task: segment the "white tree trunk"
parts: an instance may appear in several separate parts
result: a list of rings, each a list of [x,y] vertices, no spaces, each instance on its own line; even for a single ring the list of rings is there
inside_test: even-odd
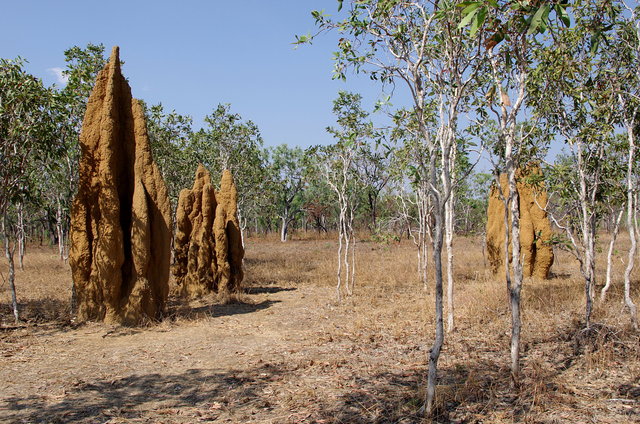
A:
[[[280,218],[282,223],[281,226],[281,242],[285,242],[287,241],[288,229],[288,217],[284,216]]]
[[[26,235],[25,231],[23,203],[19,202],[17,206],[17,231],[18,253],[18,259],[20,270],[24,271],[24,262]]]
[[[606,281],[605,286],[601,289],[600,301],[603,302],[605,301],[606,295],[611,285],[612,260],[615,244],[619,231],[621,220],[624,213],[624,209],[621,209],[618,214],[615,222],[611,240],[609,246],[607,257]]]
[[[422,283],[425,293],[428,289],[428,246],[429,216],[429,205],[428,194],[425,188],[421,187],[417,192],[418,198],[418,215],[419,222],[418,245],[418,273],[419,279]]]
[[[342,254],[343,249],[344,227],[345,212],[341,204],[339,220],[339,238],[338,253],[337,257],[338,261],[337,268],[337,283],[336,290],[337,298],[338,302],[341,302],[342,298],[341,288],[342,284]]]
[[[66,257],[65,252],[65,241],[64,243],[65,236],[64,231],[62,211],[61,202],[58,200],[56,215],[56,228],[58,243],[59,256],[61,261],[65,261]]]
[[[237,210],[241,241],[242,248],[245,249],[245,237],[246,223],[245,221],[243,226],[243,218],[242,209],[238,205]],[[225,169],[227,168],[222,168]],[[243,261],[244,263],[244,258]]]
[[[453,260],[454,259],[453,248],[454,222],[454,198],[452,192],[445,205],[445,240],[447,259],[447,332],[451,332],[455,328],[454,319],[454,297]]]
[[[354,213],[353,208],[351,208],[349,218],[349,224],[348,228],[351,239],[352,237],[351,252],[351,271],[350,292],[349,290],[350,295],[353,295],[355,286],[356,266],[356,240],[355,233],[353,227]]]
[[[624,302],[629,310],[634,328],[638,330],[637,310],[635,305],[631,298],[630,292],[631,276],[635,262],[635,256],[637,248],[637,242],[635,230],[636,221],[635,188],[634,168],[635,154],[635,145],[634,128],[633,121],[627,125],[628,140],[629,144],[628,157],[627,182],[627,224],[629,233],[630,243],[627,265],[624,275]]]
[[[520,372],[520,352],[521,318],[520,305],[523,276],[522,262],[520,256],[520,229],[519,196],[516,183],[516,168],[512,157],[513,139],[509,137],[507,143],[507,153],[504,155],[507,159],[507,168],[509,187],[509,211],[511,218],[511,226],[510,233],[512,254],[511,255],[511,283],[508,288],[510,298],[511,316],[511,371],[513,380],[515,385],[519,384]]]
[[[584,288],[586,301],[585,306],[585,328],[590,328],[590,322],[593,306],[593,302],[595,279],[595,217],[591,212],[589,206],[593,207],[595,200],[594,198],[596,190],[593,186],[590,193],[587,186],[587,178],[584,161],[584,147],[582,139],[578,139],[575,143],[577,150],[577,164],[579,179],[579,193],[581,220],[581,227],[583,251],[581,263],[581,271],[585,280]]]

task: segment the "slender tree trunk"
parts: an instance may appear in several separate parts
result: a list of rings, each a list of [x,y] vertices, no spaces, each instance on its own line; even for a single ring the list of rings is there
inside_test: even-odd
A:
[[[13,312],[16,324],[19,322],[19,315],[15,282],[14,252],[15,248],[10,247],[6,249],[6,257],[8,261],[9,269],[8,277],[9,285],[11,293],[12,301]]]
[[[520,347],[521,325],[521,315],[520,306],[522,282],[523,278],[522,264],[520,258],[520,226],[519,203],[519,196],[516,183],[516,170],[512,161],[508,160],[507,166],[509,178],[509,192],[511,223],[511,242],[512,252],[511,259],[512,279],[509,289],[511,313],[512,317],[511,324],[511,372],[514,385],[518,386],[520,378]]]
[[[483,269],[485,269],[487,268],[486,259],[486,250],[487,246],[486,237],[486,229],[482,234],[482,245],[483,265]],[[508,242],[507,240],[507,244],[508,246]]]
[[[445,204],[445,240],[447,256],[447,332],[451,332],[455,328],[454,319],[454,297],[453,260],[454,259],[453,250],[454,217],[454,216],[453,192]]]
[[[243,225],[243,217],[242,210],[238,205],[237,210],[239,226],[241,241],[242,248],[245,249],[245,235],[246,223],[245,221]],[[225,169],[227,168],[222,168]],[[244,263],[244,258],[243,261]]]
[[[637,240],[635,232],[636,218],[634,173],[635,149],[635,139],[633,131],[634,124],[630,123],[627,127],[629,145],[628,156],[627,183],[627,224],[629,233],[630,243],[627,266],[624,275],[624,302],[630,313],[632,323],[635,329],[638,330],[637,310],[635,305],[631,298],[630,292],[631,278],[631,274],[633,270],[635,262],[635,256],[637,249]]]
[[[351,277],[351,269],[349,259],[351,239],[351,235],[348,230],[347,221],[343,223],[344,227],[343,230],[345,237],[344,265],[345,269],[345,286],[347,295],[351,296],[351,289],[350,285]]]
[[[436,331],[434,343],[430,351],[429,360],[427,388],[426,395],[425,410],[428,415],[432,414],[433,410],[435,394],[437,374],[437,365],[444,340],[443,309],[443,290],[442,263],[443,223],[441,212],[435,214],[434,243],[433,254],[435,273],[435,311]]]
[[[354,220],[353,212],[353,208],[350,209],[349,226],[349,230],[350,236],[353,240],[351,250],[351,280],[350,284],[351,286],[350,291],[350,295],[353,295],[355,286],[356,266],[356,240],[355,233],[353,229],[353,218]]]
[[[62,211],[61,203],[58,199],[56,215],[56,228],[58,241],[58,245],[60,260],[64,261],[66,256],[65,253],[65,248],[64,237],[65,239],[64,231]]]
[[[373,199],[372,208],[372,212],[373,226],[374,230],[377,230],[377,209],[378,199],[378,195],[376,194]]]
[[[582,242],[584,249],[583,256],[583,260],[581,264],[581,271],[585,280],[584,288],[585,294],[585,327],[590,329],[590,321],[593,305],[593,289],[595,273],[594,253],[594,241],[595,235],[594,224],[594,217],[589,208],[590,205],[587,184],[587,179],[584,168],[584,153],[582,140],[578,139],[575,144],[578,150],[577,154],[579,181],[579,193],[581,218]]]
[[[285,242],[287,241],[288,229],[288,223],[289,223],[288,219],[286,215],[281,217],[282,224],[281,225],[281,242]]]
[[[19,202],[17,206],[17,220],[18,218],[17,227],[18,256],[18,261],[20,270],[24,270],[25,239],[26,238],[24,222],[24,218],[23,203]]]
[[[589,223],[585,223],[585,226],[588,232],[583,237],[583,242],[585,246],[584,253],[584,263],[582,267],[582,272],[585,279],[585,283],[584,288],[586,300],[585,307],[585,327],[590,329],[590,320],[593,308],[593,288],[595,284],[595,248],[594,243],[595,235],[591,233],[592,229],[590,227]]]
[[[601,289],[600,301],[604,302],[607,292],[611,285],[612,260],[615,244],[619,231],[621,220],[624,213],[624,209],[621,209],[617,216],[615,220],[614,225],[612,236],[609,246],[607,257],[606,281],[605,286]]]
[[[507,292],[510,297],[512,284],[510,267],[511,265],[511,256],[509,253],[509,247],[511,238],[510,234],[509,225],[510,205],[509,204],[508,195],[502,192],[502,187],[500,181],[499,175],[496,176],[497,186],[502,194],[502,198],[504,205],[504,218],[503,216],[505,232],[504,237],[504,265],[505,279],[507,287]],[[486,243],[486,232],[485,234],[485,245]]]
[[[455,109],[451,113],[451,121],[445,126],[444,133],[446,134],[441,143],[442,157],[442,162],[441,177],[444,194],[446,197],[444,213],[445,215],[444,225],[446,250],[447,254],[447,332],[453,331],[455,327],[454,318],[454,283],[453,268],[454,264],[453,241],[455,222],[455,193],[452,182],[452,175],[455,175],[457,148],[454,134],[457,116]]]
[[[443,173],[437,176],[436,151],[436,145],[431,145],[429,149],[429,179],[434,219],[434,232],[432,237],[434,269],[435,307],[435,338],[434,343],[430,351],[429,361],[425,408],[427,414],[432,416],[433,410],[437,377],[437,365],[444,340],[443,297],[443,276],[442,257],[443,239],[445,228],[446,203],[450,193],[450,174],[448,174],[448,152],[446,145],[441,143],[440,147],[445,153],[443,157],[442,166],[446,168]],[[439,192],[437,188],[438,178],[442,180],[443,192]]]
[[[2,228],[5,251],[5,256],[8,262],[8,281],[11,294],[13,311],[15,322],[19,323],[19,314],[15,282],[15,266],[14,262],[15,242],[11,246],[8,234],[6,213],[4,216],[3,214]]]
[[[424,291],[428,291],[428,246],[427,242],[428,238],[427,235],[429,223],[428,222],[428,199],[426,191],[421,187],[418,191],[418,216],[419,222],[418,245],[418,272],[419,280],[422,282]]]
[[[342,207],[341,207],[339,219],[339,242],[337,260],[338,258],[337,275],[337,282],[336,291],[338,302],[340,302],[342,298],[341,287],[342,279],[341,281],[342,273],[342,259],[343,241],[344,233],[343,235],[344,221],[344,211]]]

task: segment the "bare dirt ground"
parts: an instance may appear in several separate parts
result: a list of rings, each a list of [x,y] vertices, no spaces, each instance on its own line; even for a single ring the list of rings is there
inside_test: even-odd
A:
[[[388,245],[360,243],[358,247],[358,278],[355,295],[339,304],[335,298],[335,242],[328,240],[294,240],[288,243],[259,239],[249,239],[246,263],[246,292],[229,304],[221,304],[213,297],[186,304],[172,297],[167,320],[141,328],[111,327],[95,323],[75,324],[69,315],[70,271],[49,249],[31,248],[25,258],[25,270],[17,273],[17,286],[25,323],[13,325],[7,285],[0,279],[0,422],[158,423],[224,422],[231,423],[411,423],[430,422],[417,416],[424,394],[427,356],[433,335],[433,287],[425,290],[416,282],[415,251],[410,242]],[[480,240],[459,238],[457,242],[456,284],[457,330],[447,335],[440,363],[436,422],[473,423],[613,423],[640,422],[640,338],[620,305],[622,265],[617,257],[616,283],[606,303],[596,306],[592,333],[581,332],[584,297],[576,262],[560,254],[551,280],[524,282],[523,384],[515,390],[509,386],[509,313],[503,281],[485,273]],[[640,285],[635,280],[633,296],[640,302]],[[6,279],[6,263],[0,269]]]

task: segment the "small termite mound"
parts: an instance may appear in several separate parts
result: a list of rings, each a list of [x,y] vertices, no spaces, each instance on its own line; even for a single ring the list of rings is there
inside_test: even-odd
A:
[[[160,318],[164,312],[168,291],[171,233],[170,203],[166,186],[152,157],[143,108],[139,102],[132,98],[130,87],[121,73],[118,47],[114,47],[109,62],[97,77],[96,83],[89,98],[80,136],[79,186],[72,208],[70,262],[76,299],[77,317],[80,321],[94,320],[120,324],[133,325]]]
[[[228,279],[225,277],[220,279],[219,284],[229,292],[235,292],[239,291],[244,275],[242,266],[244,255],[244,250],[242,236],[238,216],[238,199],[237,189],[232,175],[229,170],[224,170],[221,180],[220,189],[217,195],[218,202],[222,209],[219,213],[216,210],[216,220],[224,220],[214,225],[214,231],[216,239],[222,239],[222,231],[223,227],[227,242],[227,262],[230,270]],[[219,251],[222,250],[220,245]]]
[[[554,259],[553,249],[549,242],[552,236],[551,225],[546,211],[547,201],[547,194],[543,184],[528,184],[526,180],[532,177],[538,180],[542,174],[538,166],[532,165],[517,173],[517,186],[519,197],[520,227],[520,241],[521,257],[523,261],[523,276],[528,277],[535,277],[541,279],[547,279]],[[489,263],[493,273],[498,273],[504,269],[505,213],[504,203],[500,195],[500,189],[494,185],[491,189],[488,206],[487,217],[486,241]],[[505,198],[509,195],[508,179],[505,173],[500,176],[501,192]],[[508,252],[511,256],[511,248]]]
[[[213,188],[210,174],[203,166],[199,164],[192,189],[184,189],[180,194],[176,216],[177,228],[175,243],[173,272],[181,294],[192,299],[212,292],[225,293],[238,292],[243,278],[242,262],[244,254],[237,212],[237,191],[230,171],[224,170],[219,191],[216,193]]]

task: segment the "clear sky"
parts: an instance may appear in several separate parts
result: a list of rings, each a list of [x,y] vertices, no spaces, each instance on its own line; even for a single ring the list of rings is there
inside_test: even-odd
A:
[[[218,103],[231,103],[232,111],[257,123],[267,146],[285,143],[304,147],[315,144],[327,144],[333,141],[324,129],[335,122],[331,107],[339,89],[361,92],[365,97],[365,107],[371,109],[380,92],[380,87],[369,81],[366,76],[354,76],[345,83],[332,80],[332,53],[335,49],[337,34],[323,35],[310,46],[293,47],[294,36],[314,32],[315,26],[309,11],[322,9],[335,16],[338,3],[334,0],[306,0],[166,1],[117,0],[97,1],[5,0],[2,4],[2,24],[0,28],[0,57],[10,59],[20,56],[28,60],[27,70],[49,84],[57,83],[55,68],[65,68],[63,51],[75,45],[85,47],[88,43],[105,44],[107,56],[113,45],[119,45],[121,59],[126,62],[122,71],[129,80],[134,96],[150,104],[163,103],[165,109],[192,116],[196,127],[202,125],[202,118],[213,111]]]

